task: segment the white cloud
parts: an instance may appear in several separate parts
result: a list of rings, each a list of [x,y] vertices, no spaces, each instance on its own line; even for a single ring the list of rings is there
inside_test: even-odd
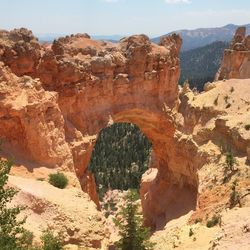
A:
[[[168,4],[184,4],[182,3],[186,4],[190,4],[192,2],[189,0],[166,0],[164,1]]]

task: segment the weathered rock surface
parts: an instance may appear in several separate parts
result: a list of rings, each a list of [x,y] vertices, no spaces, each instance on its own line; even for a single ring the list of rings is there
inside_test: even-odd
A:
[[[168,228],[164,230],[154,233],[151,239],[155,244],[156,242],[155,250],[170,250],[174,249],[189,250],[195,249],[196,250],[205,250],[209,249],[220,250],[227,250],[236,248],[242,250],[249,249],[250,244],[249,235],[249,231],[248,231],[250,224],[249,217],[248,215],[250,211],[249,206],[244,208],[236,208],[230,211],[224,211],[221,215],[222,222],[221,227],[217,226],[209,228],[204,225],[200,223],[189,225],[188,222],[189,214],[172,221],[168,224]],[[192,230],[193,235],[190,236],[190,230]]]
[[[180,93],[180,97],[181,103],[179,107],[179,113],[176,118],[178,128],[182,133],[191,138],[197,147],[206,160],[199,166],[203,166],[197,169],[199,186],[198,191],[196,208],[193,211],[182,213],[187,215],[173,217],[160,231],[156,231],[150,239],[156,243],[155,249],[195,249],[199,250],[204,249],[230,249],[235,248],[244,250],[250,248],[249,233],[250,224],[249,224],[250,198],[249,188],[250,184],[249,159],[250,133],[246,126],[250,120],[250,79],[242,80],[231,79],[229,80],[217,82],[216,86],[198,95],[187,89],[183,89]],[[236,161],[235,166],[235,170],[228,179],[225,179],[226,159],[226,154],[231,151],[234,156]],[[149,186],[156,181],[156,170],[150,170],[143,175],[142,191],[149,189]],[[236,203],[236,208],[230,209],[230,198],[232,194],[232,185],[235,180],[237,184],[236,190],[240,197],[241,207]],[[190,199],[182,195],[179,204],[177,199],[174,208],[166,212],[173,214],[189,205]],[[215,215],[220,216],[221,220],[221,224],[211,228],[207,228],[205,223]],[[182,158],[183,162],[189,159],[190,149]],[[200,223],[193,223],[196,221],[200,221]],[[150,193],[150,190],[145,192]],[[190,236],[190,229],[192,232]]]
[[[224,153],[231,149],[241,164],[239,172],[241,178],[239,185],[243,193],[249,183],[247,168],[250,158],[250,135],[245,126],[249,124],[250,86],[249,80],[234,80],[219,82],[207,88],[205,93],[195,95],[187,86],[179,92],[177,84],[180,72],[179,55],[181,40],[179,36],[173,35],[162,39],[160,45],[152,44],[146,35],[138,35],[122,39],[118,44],[91,40],[87,34],[78,34],[59,39],[50,46],[40,46],[31,33],[25,29],[10,31],[0,31],[0,138],[4,140],[3,153],[13,155],[18,163],[12,174],[29,178],[36,178],[59,169],[76,176],[79,181],[78,186],[75,180],[71,177],[69,188],[75,186],[84,190],[98,206],[99,202],[93,176],[87,169],[92,150],[100,130],[115,122],[130,122],[136,124],[152,143],[154,152],[151,162],[152,169],[143,176],[141,188],[141,200],[146,224],[156,229],[164,229],[167,222],[185,215],[191,210],[196,210],[189,221],[199,217],[204,218],[224,208],[230,194],[230,181],[225,187],[221,185],[225,160]],[[43,197],[48,203],[59,204],[59,200],[53,200],[49,197]],[[62,209],[62,215],[74,207],[66,205]],[[67,242],[74,243],[75,237],[68,233]],[[237,42],[244,36],[244,29],[238,32]],[[31,196],[40,197],[39,189],[35,189]],[[91,236],[84,244],[100,247],[91,243]],[[25,192],[27,186],[17,184]],[[82,207],[77,212],[88,213]],[[232,50],[236,55],[238,51]],[[96,222],[99,227],[101,222]]]
[[[236,32],[232,42],[231,43],[230,48],[225,50],[222,64],[220,69],[218,73],[217,72],[216,80],[229,79],[234,78],[239,79],[243,79],[250,78],[250,36],[249,34],[246,38],[246,28],[244,27],[239,27]]]
[[[1,46],[1,59],[4,63],[4,67],[9,66],[16,75],[20,76],[24,74],[40,78],[42,91],[54,97],[52,107],[44,107],[43,101],[39,102],[41,107],[44,111],[36,112],[36,115],[49,115],[51,130],[46,130],[48,123],[46,119],[34,120],[34,124],[29,122],[30,127],[27,132],[23,126],[19,126],[21,131],[17,138],[21,138],[26,144],[16,143],[22,148],[23,152],[30,160],[34,160],[46,166],[53,165],[71,170],[73,158],[74,169],[84,190],[90,194],[93,200],[98,204],[98,198],[94,188],[93,178],[87,170],[87,166],[96,137],[101,129],[107,126],[110,121],[119,122],[131,122],[137,124],[153,143],[154,150],[161,167],[161,177],[164,183],[165,175],[170,176],[177,184],[179,176],[188,174],[185,169],[181,167],[174,169],[170,163],[167,168],[167,159],[171,158],[166,151],[172,143],[175,128],[171,116],[166,110],[176,106],[178,95],[177,81],[180,73],[179,62],[179,53],[181,42],[180,37],[175,35],[162,40],[162,46],[152,44],[146,35],[138,35],[123,39],[117,44],[93,41],[86,35],[73,35],[69,37],[61,38],[54,42],[51,48],[37,45],[36,53],[40,58],[25,57],[26,53],[18,54],[9,61],[7,50],[15,51],[24,50],[19,38],[24,36],[28,44],[35,39],[29,31],[23,29],[14,31],[19,34],[18,39],[12,39],[11,33],[3,32]],[[33,65],[32,70],[18,71],[20,57]],[[11,132],[9,131],[1,135],[12,146]],[[37,147],[30,152],[29,141],[32,141],[35,137]],[[184,182],[188,182],[188,185],[195,185],[196,176],[191,180],[187,176]],[[37,131],[36,135],[29,136],[30,131]],[[40,133],[37,126],[41,126],[44,131]],[[3,83],[6,89],[11,82]],[[34,103],[27,101],[27,105],[31,104],[36,109]],[[54,128],[58,133],[50,135]],[[3,98],[3,107],[8,99]],[[172,185],[172,181],[162,185]],[[54,105],[58,113],[54,114]],[[53,154],[57,147],[58,149],[54,157]],[[7,88],[7,95],[11,95]],[[20,123],[24,123],[21,116]],[[163,135],[161,131],[168,131]],[[32,95],[38,90],[33,90]],[[16,81],[22,81],[21,77]],[[57,140],[52,136],[58,136]],[[19,112],[15,115],[19,117]],[[2,119],[6,119],[3,114]],[[169,154],[174,153],[169,150]]]
[[[58,94],[55,92],[49,92],[44,90],[39,79],[33,79],[28,76],[18,77],[10,71],[11,70],[0,61],[0,137],[5,143],[6,149],[11,155],[12,151],[17,159],[20,155],[22,159],[28,159],[53,168],[58,167],[62,167],[73,170],[73,159],[68,145],[65,140],[64,124],[64,120],[58,105]]]
[[[21,216],[27,216],[27,220],[25,226],[29,231],[34,232],[35,237],[35,241],[40,241],[40,237],[44,230],[49,229],[56,234],[61,233],[64,244],[73,244],[82,245],[86,247],[101,248],[103,240],[108,236],[104,229],[104,220],[101,213],[96,210],[96,206],[93,201],[91,201],[88,195],[77,188],[70,188],[63,190],[52,186],[45,181],[41,181],[14,176],[10,176],[8,184],[20,190],[20,191],[13,201],[13,205],[18,204],[24,204],[28,207],[22,212]]]
[[[37,40],[33,35],[31,31],[26,29],[22,28],[20,29],[15,29],[9,32],[7,31],[0,31],[0,61],[2,61],[11,68],[11,69],[16,75],[21,76],[25,74],[33,74],[35,71],[42,53],[41,48]]]

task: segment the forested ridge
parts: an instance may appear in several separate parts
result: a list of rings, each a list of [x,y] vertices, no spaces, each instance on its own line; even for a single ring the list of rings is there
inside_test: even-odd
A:
[[[115,123],[115,124],[102,130],[100,133],[93,151],[88,168],[94,174],[98,192],[101,198],[109,188],[112,189],[126,190],[131,189],[138,189],[139,187],[142,174],[147,170],[151,148],[151,144],[145,135],[141,133],[140,129],[136,125],[127,123]]]
[[[203,47],[194,49],[188,51],[182,52],[180,56],[181,64],[181,74],[179,82],[181,85],[186,80],[188,80],[190,85],[192,88],[196,87],[200,91],[202,91],[205,83],[209,81],[211,82],[213,81],[222,61],[223,55],[224,50],[229,47],[229,43],[223,42],[218,41]]]

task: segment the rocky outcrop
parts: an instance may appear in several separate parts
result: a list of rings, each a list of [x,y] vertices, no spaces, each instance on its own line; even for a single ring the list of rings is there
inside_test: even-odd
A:
[[[180,72],[179,55],[181,40],[177,35],[163,38],[160,45],[152,44],[146,35],[137,35],[123,39],[117,44],[91,40],[87,34],[78,34],[59,39],[50,46],[42,46],[38,44],[32,33],[24,29],[9,31],[0,31],[0,138],[4,140],[3,152],[12,155],[27,169],[22,175],[34,178],[32,174],[44,168],[54,170],[63,169],[65,173],[77,176],[82,189],[89,194],[92,200],[99,204],[94,178],[87,168],[91,154],[100,130],[116,122],[128,122],[136,124],[152,143],[154,153],[150,165],[155,168],[144,175],[141,187],[141,198],[146,224],[156,229],[163,228],[166,223],[187,213],[191,210],[195,210],[204,217],[212,212],[218,199],[219,191],[213,201],[207,201],[208,190],[212,183],[210,173],[205,172],[208,162],[215,165],[222,160],[227,145],[246,162],[250,159],[249,152],[249,133],[244,127],[249,119],[249,80],[239,80],[220,82],[213,86],[207,86],[206,92],[199,95],[194,93],[186,86],[179,92],[177,84]],[[232,119],[236,113],[238,119]],[[20,176],[19,166],[16,171]],[[237,56],[238,51],[232,50]]]
[[[73,159],[68,145],[65,140],[64,123],[64,119],[58,105],[58,94],[55,92],[49,92],[44,90],[39,79],[33,79],[28,76],[17,77],[15,74],[11,73],[10,69],[0,62],[0,137],[4,142],[4,147],[9,153],[14,155],[16,160],[20,158],[34,161],[39,164],[44,164],[49,168],[62,167],[68,170],[73,170]]]
[[[20,124],[14,122],[18,128],[17,142],[12,139],[13,128],[8,123],[3,126],[9,130],[1,134],[5,141],[11,154],[18,144],[23,153],[28,159],[48,167],[60,167],[66,170],[75,172],[82,186],[83,190],[89,193],[94,201],[98,204],[98,197],[96,193],[93,177],[88,171],[87,167],[96,138],[101,129],[113,122],[130,122],[138,125],[145,134],[152,142],[154,151],[157,158],[159,170],[158,180],[151,194],[160,190],[167,197],[162,209],[149,208],[156,217],[164,217],[166,205],[174,202],[174,194],[169,201],[166,189],[176,190],[189,189],[185,186],[190,186],[190,190],[197,189],[197,175],[190,170],[189,162],[183,166],[182,162],[169,161],[175,153],[175,126],[170,110],[175,108],[178,102],[178,91],[177,84],[180,72],[179,61],[179,52],[181,44],[180,36],[175,35],[162,39],[161,45],[152,44],[146,35],[137,35],[123,39],[117,44],[91,40],[88,35],[74,35],[59,39],[50,46],[42,47],[38,45],[35,51],[38,56],[33,58],[27,55],[22,43],[26,44],[33,54],[33,49],[31,45],[35,39],[29,31],[23,29],[12,31],[18,34],[18,39],[12,39],[12,32],[3,32],[1,43],[1,58],[4,70],[12,70],[15,74],[9,73],[15,79],[17,91],[10,91],[9,86],[13,82],[2,80],[7,97],[14,94],[12,108],[6,96],[2,98],[1,107],[7,106],[15,110],[15,114],[8,112],[9,120],[17,118]],[[27,91],[22,84],[24,78],[30,80],[33,87],[33,81],[40,85],[38,89],[31,87]],[[21,59],[26,61],[29,69],[21,70],[18,66]],[[20,92],[24,93],[26,102],[20,104],[16,97]],[[48,106],[43,98],[47,96],[53,99]],[[7,55],[9,50],[15,54],[10,61]],[[156,221],[149,218],[149,224],[154,226]],[[146,199],[144,203],[151,203],[152,199]],[[6,121],[6,115],[2,114],[1,119]],[[29,111],[30,106],[38,112]],[[21,37],[25,38],[24,42],[20,42]],[[22,74],[30,75],[32,79]],[[40,80],[33,80],[37,76]],[[41,94],[36,98],[37,93]],[[190,169],[195,171],[195,167]],[[30,114],[31,118],[27,119]],[[22,53],[18,53],[19,49]]]
[[[250,183],[249,174],[249,157],[250,135],[249,125],[250,113],[250,79],[231,79],[229,80],[219,81],[212,87],[207,88],[206,92],[198,93],[194,93],[186,86],[180,90],[180,102],[178,112],[175,116],[175,120],[180,134],[180,138],[186,139],[181,146],[187,150],[185,154],[181,155],[182,150],[178,155],[184,164],[187,159],[189,160],[189,155],[193,153],[191,157],[196,162],[198,177],[198,186],[197,203],[194,211],[191,210],[189,194],[185,196],[185,192],[179,194],[180,200],[176,199],[172,210],[166,210],[168,215],[172,215],[173,220],[169,221],[161,230],[155,232],[151,238],[155,244],[155,249],[175,249],[228,249],[236,245],[240,249],[244,249],[249,248],[248,232],[249,224],[247,213],[248,215],[250,211],[250,204],[249,187]],[[143,177],[142,191],[150,194],[150,185],[157,181],[157,170],[153,169],[146,172]],[[240,200],[240,204],[233,204],[237,207],[232,208],[231,202],[233,191],[234,183],[236,183],[236,190]],[[226,161],[226,155],[231,154],[235,163],[232,172],[228,171]],[[219,225],[212,228],[206,227],[207,223],[214,215],[219,219]],[[189,207],[189,209],[175,217],[173,215],[178,213],[180,210]],[[159,202],[154,206],[161,206],[161,199],[153,199]],[[200,156],[197,162],[197,151]]]
[[[250,35],[246,36],[246,28],[244,27],[239,27],[236,32],[232,42],[231,41],[230,48],[225,50],[223,59],[221,67],[216,77],[217,80],[236,78],[239,79],[243,79],[250,78]]]
[[[196,95],[191,91],[185,93],[181,92],[180,95],[181,103],[179,107],[179,112],[183,114],[183,120],[184,126],[179,130],[184,130],[185,133],[191,133],[198,146],[213,140],[214,144],[219,144],[225,150],[231,150],[240,155],[248,155],[248,147],[250,146],[249,133],[244,127],[248,124],[250,105],[250,95],[248,91],[250,84],[250,80],[231,79],[223,82],[216,82],[215,87],[206,92]]]
[[[37,39],[33,36],[32,32],[26,29],[22,28],[20,29],[15,29],[9,32],[7,31],[0,31],[0,61],[2,61],[11,68],[12,72],[19,76],[26,74],[32,75],[35,71],[41,57],[42,51]]]

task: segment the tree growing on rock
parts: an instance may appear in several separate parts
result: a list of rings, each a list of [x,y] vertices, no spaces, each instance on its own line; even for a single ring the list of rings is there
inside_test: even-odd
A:
[[[36,250],[63,250],[62,243],[62,239],[60,235],[56,236],[48,229],[47,230],[43,232],[43,234],[41,238],[42,242],[42,248],[33,249]]]
[[[116,249],[121,250],[148,250],[153,249],[153,243],[149,242],[150,232],[148,228],[144,227],[142,215],[138,211],[138,204],[136,200],[137,195],[136,195],[135,191],[129,190],[126,198],[127,198],[125,207],[121,208],[121,212],[120,212],[115,220],[116,225],[119,229],[119,234],[121,237],[119,241],[115,243]]]
[[[240,208],[241,206],[240,195],[238,191],[237,190],[237,186],[238,184],[236,179],[233,183],[231,188],[232,192],[230,193],[230,197],[229,202],[230,208],[232,208],[236,206],[238,204]]]
[[[237,162],[231,150],[230,151],[226,153],[225,164],[224,171],[224,175],[225,175],[223,180],[223,184],[224,183],[230,180],[231,177],[237,172],[237,168],[235,168],[235,166],[237,163]]]
[[[234,166],[236,163],[236,162],[235,158],[232,152],[230,150],[228,153],[227,151],[226,158],[226,168],[227,172],[229,169],[232,173],[234,170]]]
[[[8,175],[10,171],[12,164],[10,161],[2,160],[0,157],[0,250],[24,250],[29,249],[32,243],[33,236],[32,233],[24,229],[23,225],[25,222],[25,218],[22,220],[17,220],[17,217],[24,208],[20,206],[13,207],[9,207],[8,204],[12,201],[13,197],[18,193],[14,188],[6,186],[8,179]]]

